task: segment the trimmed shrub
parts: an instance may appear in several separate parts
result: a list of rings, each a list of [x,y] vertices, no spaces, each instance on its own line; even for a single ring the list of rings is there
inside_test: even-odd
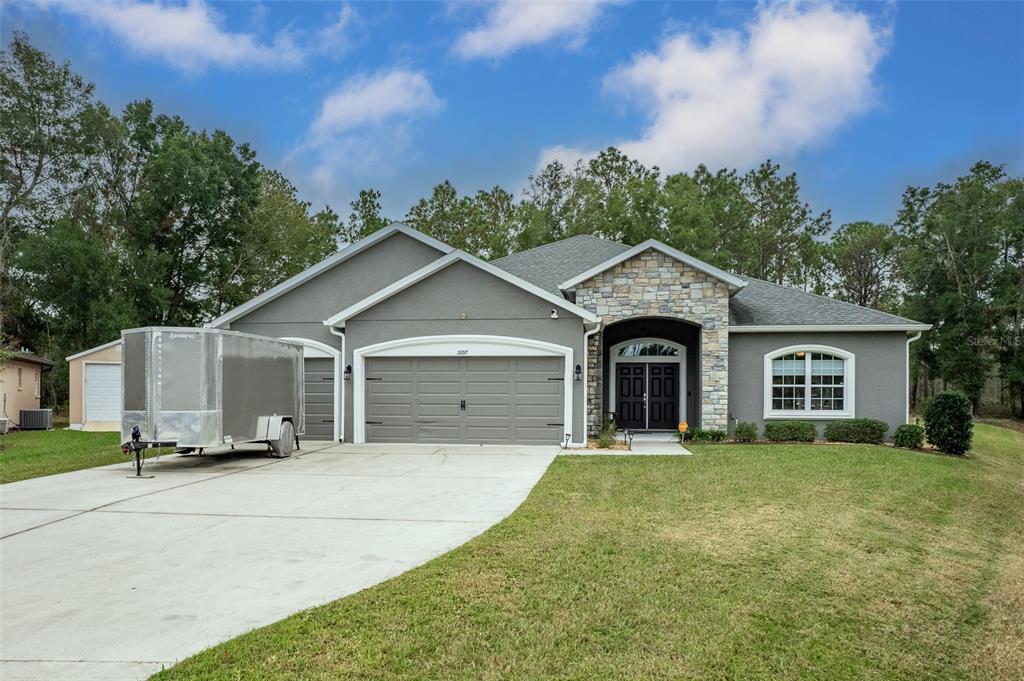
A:
[[[741,442],[751,442],[757,439],[757,428],[755,424],[750,422],[740,422],[736,425],[735,434],[735,440]]]
[[[825,439],[829,441],[837,442],[879,444],[883,442],[889,426],[880,420],[859,418],[831,422],[827,424],[824,431]]]
[[[917,424],[904,424],[899,426],[894,433],[893,438],[893,442],[896,447],[912,449],[920,449],[924,443],[925,435],[925,428]]]
[[[684,436],[684,441],[699,443],[717,442],[721,442],[725,440],[727,436],[726,431],[718,429],[712,429],[692,428],[687,431]]]
[[[952,454],[963,454],[970,450],[972,444],[973,418],[971,401],[963,393],[952,391],[937,394],[929,401],[925,415],[925,427],[927,439],[941,451]]]
[[[798,442],[813,442],[817,436],[817,430],[814,424],[806,421],[791,420],[767,421],[764,427],[764,438],[770,441],[777,442],[793,441]]]

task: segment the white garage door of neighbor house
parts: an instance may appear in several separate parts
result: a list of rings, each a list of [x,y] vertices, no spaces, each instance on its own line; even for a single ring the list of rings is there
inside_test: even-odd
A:
[[[121,366],[117,364],[85,364],[85,384],[85,421],[119,421],[121,417]]]

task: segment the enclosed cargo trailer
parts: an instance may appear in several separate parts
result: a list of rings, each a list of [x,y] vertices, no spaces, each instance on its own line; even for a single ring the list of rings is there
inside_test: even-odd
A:
[[[172,446],[189,449],[202,449],[245,442],[267,442],[274,456],[289,456],[304,431],[303,347],[299,344],[261,336],[207,328],[147,327],[122,331],[122,442],[125,450]]]

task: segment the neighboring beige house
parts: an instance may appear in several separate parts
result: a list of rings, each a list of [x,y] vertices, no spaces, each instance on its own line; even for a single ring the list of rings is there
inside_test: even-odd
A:
[[[69,364],[69,416],[70,428],[91,431],[120,431],[121,422],[121,341],[119,339],[67,357]]]
[[[41,383],[41,373],[53,367],[53,361],[25,352],[16,352],[0,368],[0,418],[8,418],[10,426],[18,426],[20,421],[20,410],[40,409]]]

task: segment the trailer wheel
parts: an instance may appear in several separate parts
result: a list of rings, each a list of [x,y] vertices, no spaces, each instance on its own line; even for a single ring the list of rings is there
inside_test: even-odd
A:
[[[281,425],[277,440],[272,440],[270,443],[274,457],[282,458],[290,456],[295,446],[295,433],[293,425],[290,421],[283,421]]]

